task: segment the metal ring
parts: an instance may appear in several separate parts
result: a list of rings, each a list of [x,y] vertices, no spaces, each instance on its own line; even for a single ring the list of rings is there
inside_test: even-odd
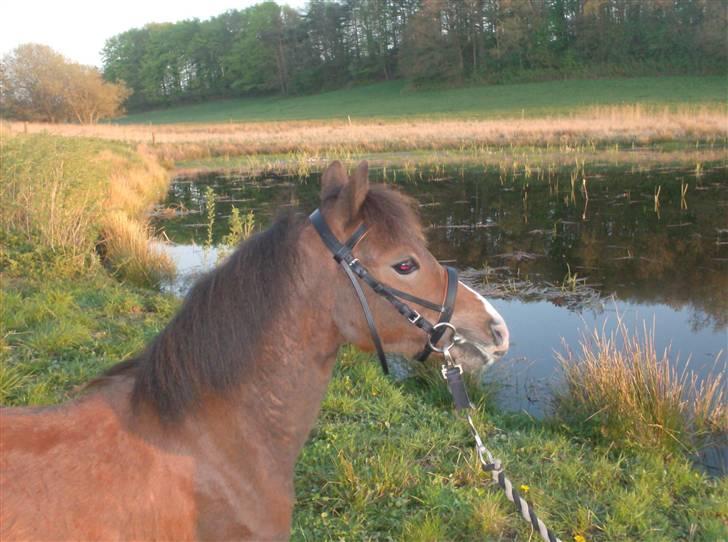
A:
[[[428,336],[428,346],[435,352],[440,353],[444,353],[449,350],[454,346],[456,341],[455,338],[457,334],[457,331],[454,325],[448,322],[441,322],[433,325],[433,332],[437,330],[442,326],[447,328],[452,331],[452,335],[451,339],[450,344],[443,348],[439,348],[432,344],[431,340],[433,335]]]

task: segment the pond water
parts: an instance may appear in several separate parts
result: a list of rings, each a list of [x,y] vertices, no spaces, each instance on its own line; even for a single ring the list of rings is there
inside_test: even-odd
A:
[[[440,259],[458,268],[465,280],[489,298],[508,323],[513,343],[510,352],[486,374],[502,383],[501,401],[504,407],[540,415],[548,404],[549,391],[558,383],[558,365],[553,352],[564,352],[565,345],[578,352],[579,338],[597,328],[611,330],[620,316],[630,330],[654,327],[657,349],[671,348],[671,357],[702,375],[711,370],[725,370],[728,341],[728,168],[722,163],[698,172],[694,169],[588,166],[585,174],[568,169],[515,174],[496,170],[439,167],[415,171],[374,170],[370,178],[393,183],[418,201],[432,252]],[[272,175],[249,177],[231,173],[177,178],[155,222],[174,244],[165,246],[178,264],[180,279],[170,288],[183,293],[196,273],[218,261],[215,251],[202,248],[208,235],[205,189],[211,187],[215,194],[214,244],[227,232],[232,207],[254,211],[256,228],[265,228],[280,208],[292,206],[309,213],[318,205],[319,175],[302,178]]]

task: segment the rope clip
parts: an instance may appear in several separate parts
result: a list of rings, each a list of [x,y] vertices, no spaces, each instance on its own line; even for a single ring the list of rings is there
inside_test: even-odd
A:
[[[445,348],[443,352],[446,362],[441,368],[441,372],[447,384],[455,405],[456,410],[470,409],[471,405],[462,375],[463,370],[461,365],[456,364],[450,353],[450,348]]]

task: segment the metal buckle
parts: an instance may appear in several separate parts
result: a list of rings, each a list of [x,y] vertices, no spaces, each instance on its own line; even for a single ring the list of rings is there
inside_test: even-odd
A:
[[[359,259],[355,257],[347,264],[351,267],[352,267],[358,263],[359,263]]]
[[[459,364],[443,364],[441,367],[441,373],[443,377],[443,379],[447,381],[448,380],[447,376],[447,372],[449,368],[454,368],[458,369],[459,373],[463,375],[463,369],[461,365]]]
[[[407,317],[408,320],[411,324],[416,325],[416,324],[422,317],[417,311],[413,310],[413,315]]]

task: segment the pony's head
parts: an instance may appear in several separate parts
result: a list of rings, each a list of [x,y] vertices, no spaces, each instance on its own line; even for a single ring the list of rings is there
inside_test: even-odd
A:
[[[357,243],[353,250],[354,255],[375,279],[392,288],[442,306],[447,291],[448,279],[446,270],[427,249],[424,234],[411,199],[384,185],[369,185],[367,163],[362,161],[351,177],[337,160],[323,172],[320,209],[330,229],[341,243],[364,223],[368,231]],[[494,360],[507,351],[509,344],[509,333],[503,319],[487,300],[462,282],[458,282],[457,295],[451,322],[457,329],[458,337],[452,351],[465,369],[473,371]],[[385,350],[413,357],[422,351],[427,339],[426,334],[407,320],[386,300],[362,285]],[[344,340],[370,352],[374,345],[362,310],[347,277],[337,268],[329,291],[334,297],[333,318]],[[325,244],[318,241],[315,245],[316,261],[332,270],[337,266]],[[440,314],[432,309],[422,308],[420,313],[431,322],[437,322]],[[449,334],[440,341],[450,341]]]

